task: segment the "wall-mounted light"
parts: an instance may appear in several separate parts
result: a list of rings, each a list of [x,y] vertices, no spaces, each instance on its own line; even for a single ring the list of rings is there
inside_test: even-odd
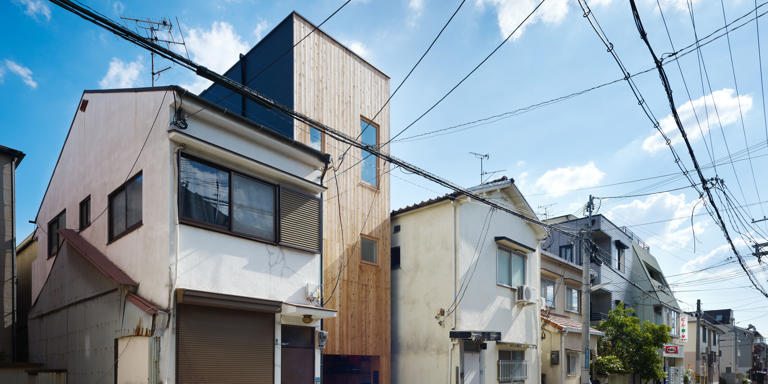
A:
[[[306,324],[310,324],[313,320],[312,315],[303,315],[302,322]]]

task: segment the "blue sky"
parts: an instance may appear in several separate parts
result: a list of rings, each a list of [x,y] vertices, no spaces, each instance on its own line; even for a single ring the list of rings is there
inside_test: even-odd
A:
[[[675,189],[687,185],[681,176],[655,177],[678,172],[669,149],[659,139],[623,81],[566,100],[443,135],[393,142],[392,153],[466,187],[479,183],[479,163],[469,152],[490,153],[486,168],[514,178],[536,211],[550,216],[579,212],[589,196],[622,196]],[[28,154],[18,171],[18,234],[21,239],[34,228],[26,221],[33,220],[83,89],[149,85],[149,54],[50,4],[37,0],[14,0],[0,4],[0,33],[6,37],[0,47],[0,143]],[[446,100],[404,134],[403,138],[503,113],[620,78],[621,73],[573,1],[548,0],[527,25]],[[679,60],[691,94],[689,100],[676,64],[665,65],[677,105],[701,165],[719,159],[717,168],[705,168],[706,177],[721,177],[734,195],[734,205],[749,204],[741,214],[748,220],[763,217],[768,207],[758,202],[768,199],[768,152],[754,20],[730,35],[739,92],[737,97],[725,36],[701,48],[713,93],[705,80],[703,89],[696,52]],[[651,246],[686,311],[701,297],[705,309],[735,307],[737,320],[768,330],[768,306],[733,263],[700,273],[688,272],[720,262],[730,255],[722,234],[708,215],[694,216],[695,253],[690,211],[705,212],[691,188],[647,196],[603,200],[599,210],[621,226],[626,225]],[[343,1],[231,1],[140,2],[90,1],[86,3],[110,17],[179,17],[193,59],[220,72],[293,10],[318,24]],[[427,57],[391,102],[391,130],[397,132],[411,122],[485,57],[534,6],[534,1],[470,0],[463,8]],[[411,0],[353,1],[326,24],[323,28],[390,76],[393,90],[454,10],[459,1]],[[593,0],[589,4],[631,74],[651,67],[653,63],[634,26],[629,4],[618,0]],[[675,138],[668,104],[656,72],[634,77],[651,110],[669,131],[676,150],[690,168],[688,152]],[[396,208],[446,192],[442,188],[395,169],[392,174],[392,208]],[[695,41],[685,0],[664,0],[659,2],[677,49]],[[657,54],[672,52],[655,0],[637,0],[645,26]],[[698,0],[694,4],[697,31],[701,37],[724,25],[720,1]],[[176,66],[162,75],[158,84],[178,84],[198,90],[206,84]],[[746,0],[725,0],[725,12],[729,21],[748,12],[756,4]],[[765,269],[747,257],[759,279],[767,286]],[[750,235],[760,240],[768,233],[768,223],[764,223]],[[761,43],[768,43],[768,25],[761,17]],[[736,153],[750,145],[751,163]],[[748,255],[744,240],[734,232],[739,248]],[[737,162],[726,162],[728,148]]]

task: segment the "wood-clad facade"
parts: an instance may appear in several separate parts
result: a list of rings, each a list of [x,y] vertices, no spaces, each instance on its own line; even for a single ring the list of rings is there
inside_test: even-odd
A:
[[[329,168],[326,178],[327,191],[324,195],[324,219],[323,254],[325,306],[338,310],[338,318],[325,321],[324,328],[330,334],[324,355],[355,356],[354,362],[362,360],[381,384],[390,382],[390,226],[389,221],[390,203],[388,165],[377,159],[377,186],[361,181],[361,149],[350,149],[342,163],[340,157],[348,147],[325,137],[323,151],[330,154],[336,172]],[[384,74],[326,34],[317,29],[294,49],[294,109],[356,138],[361,134],[361,121],[372,122],[377,129],[379,145],[389,139],[389,106],[376,115],[389,96],[389,78]],[[376,241],[376,264],[361,260],[361,236]],[[315,27],[294,12],[294,40],[298,41],[311,32]],[[334,373],[333,361],[325,364],[326,379],[330,382],[345,382],[356,378]],[[296,140],[310,144],[309,127],[297,121],[294,133]]]

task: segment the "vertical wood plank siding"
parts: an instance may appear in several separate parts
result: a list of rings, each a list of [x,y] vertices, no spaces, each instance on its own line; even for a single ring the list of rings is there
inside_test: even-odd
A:
[[[362,183],[360,165],[338,177],[339,198],[331,169],[326,176],[328,190],[323,197],[324,236],[323,241],[325,294],[329,295],[335,283],[341,265],[345,265],[337,291],[326,306],[338,310],[338,318],[325,320],[325,328],[330,334],[324,354],[380,356],[380,383],[390,383],[390,218],[389,174],[380,175],[390,167],[379,160],[379,178],[378,189]],[[294,49],[295,109],[354,137],[359,136],[361,116],[371,120],[389,96],[389,78],[351,53],[320,31],[316,31]],[[359,239],[362,234],[378,239],[378,265],[362,264],[360,260],[360,248]],[[389,106],[373,121],[379,125],[379,144],[389,139]],[[294,41],[298,41],[314,28],[295,14]],[[336,162],[346,147],[332,139],[327,138],[324,149]],[[294,127],[295,139],[309,144],[309,126],[296,122]],[[361,157],[360,149],[351,149],[341,169],[354,165]],[[344,243],[341,237],[339,203],[344,229]],[[372,203],[370,217],[364,222]]]

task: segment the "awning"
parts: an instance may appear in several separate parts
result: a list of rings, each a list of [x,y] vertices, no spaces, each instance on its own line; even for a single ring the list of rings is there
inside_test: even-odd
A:
[[[310,316],[314,319],[322,319],[333,318],[337,316],[337,310],[307,305],[287,303],[282,303],[281,314],[283,316],[292,316],[301,318],[305,316]]]
[[[531,247],[505,236],[496,236],[493,240],[497,243],[513,249],[525,253],[530,253],[535,252],[535,249]]]

